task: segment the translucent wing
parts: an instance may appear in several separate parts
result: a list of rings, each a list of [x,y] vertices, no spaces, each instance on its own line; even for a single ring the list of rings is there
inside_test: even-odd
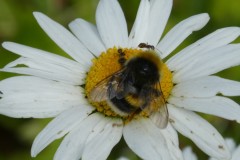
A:
[[[108,92],[108,83],[110,78],[107,78],[103,80],[96,85],[90,92],[89,98],[91,100],[89,101],[98,102],[102,101],[107,100]]]
[[[160,83],[157,83],[155,87],[148,89],[149,90],[144,92],[147,92],[143,94],[145,94],[145,102],[143,106],[141,106],[142,110],[150,115],[150,119],[154,122],[156,126],[160,128],[164,128],[167,126],[168,122],[168,117],[169,117],[167,108],[166,104],[161,88]]]
[[[124,89],[124,80],[126,77],[125,72],[124,74],[124,69],[123,69],[119,71],[99,82],[91,91],[89,97],[91,101],[98,102],[103,101],[109,99],[111,99],[115,97],[121,97],[118,95],[123,95]]]
[[[126,83],[125,80],[127,76],[126,70],[122,70],[121,72],[113,76],[113,79],[109,85],[109,98],[111,99],[115,97],[118,99],[121,99],[125,97],[127,93]]]
[[[157,127],[162,128],[166,128],[167,125],[169,120],[169,116],[167,108],[166,102],[164,98],[164,96],[162,92],[161,85],[160,83],[157,83],[155,87],[159,91],[156,99],[154,100],[153,101],[151,105],[154,107],[154,106],[158,106],[158,108],[157,112],[151,113],[150,118],[155,124]]]
[[[168,123],[169,116],[166,104],[162,104],[162,106],[160,106],[158,111],[156,112],[151,113],[150,118],[158,128],[166,128],[166,127]]]

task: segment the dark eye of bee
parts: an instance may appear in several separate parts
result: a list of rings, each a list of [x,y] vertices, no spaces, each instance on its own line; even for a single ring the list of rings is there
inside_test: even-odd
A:
[[[147,75],[151,73],[151,68],[148,64],[144,64],[140,67],[142,68],[139,68],[139,73],[143,75]]]

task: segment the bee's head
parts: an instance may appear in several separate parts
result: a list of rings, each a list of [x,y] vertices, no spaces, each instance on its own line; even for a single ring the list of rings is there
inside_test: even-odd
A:
[[[128,62],[127,67],[129,70],[131,75],[132,75],[134,82],[135,83],[141,84],[152,83],[156,83],[159,79],[159,72],[156,64],[155,64],[151,61],[145,58],[138,57],[133,59]]]

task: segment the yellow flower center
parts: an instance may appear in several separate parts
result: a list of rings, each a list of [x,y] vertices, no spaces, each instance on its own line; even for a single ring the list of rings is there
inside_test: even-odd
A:
[[[93,64],[88,73],[87,74],[85,88],[85,93],[87,98],[89,98],[90,94],[90,93],[95,86],[108,77],[112,75],[118,71],[122,69],[123,66],[121,65],[120,58],[121,57],[118,48],[114,47],[109,49],[105,52],[102,53],[99,57],[95,58],[92,60]],[[172,79],[172,75],[171,72],[166,65],[167,64],[162,63],[161,66],[161,78],[160,80],[161,90],[165,100],[167,100],[173,87]],[[112,117],[116,116],[124,118],[127,118],[127,116],[121,116],[112,110],[111,108],[106,101],[96,102],[89,100],[90,103],[95,107],[97,111],[102,113],[106,115],[107,116],[112,116]],[[127,60],[131,59],[131,57],[136,56],[144,52],[140,49],[124,48],[120,49],[124,54],[124,58]],[[143,112],[139,112],[141,116],[149,116],[148,114]],[[131,103],[136,103],[133,99]]]

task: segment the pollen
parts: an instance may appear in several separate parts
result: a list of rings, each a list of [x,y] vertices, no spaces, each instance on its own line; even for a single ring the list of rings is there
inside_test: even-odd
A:
[[[126,48],[121,48],[121,53],[119,53],[119,48],[116,47],[108,49],[106,52],[102,52],[100,56],[96,58],[92,59],[92,65],[88,72],[86,77],[85,90],[85,94],[88,99],[89,96],[91,91],[97,84],[118,71],[121,70],[122,66],[119,59],[124,55],[124,59],[127,61],[129,59],[134,56],[137,56],[143,52],[144,51],[140,49]],[[163,63],[161,66],[161,77],[160,81],[162,93],[164,97],[165,100],[167,101],[173,87],[171,71],[168,69],[167,65]],[[97,111],[102,113],[107,116],[114,117],[121,117],[125,119],[129,116],[127,116],[123,117],[114,112],[111,108],[106,101],[98,102],[88,101],[95,107]],[[148,116],[148,114],[143,112],[141,112],[140,116]],[[125,54],[120,54],[123,53]]]

